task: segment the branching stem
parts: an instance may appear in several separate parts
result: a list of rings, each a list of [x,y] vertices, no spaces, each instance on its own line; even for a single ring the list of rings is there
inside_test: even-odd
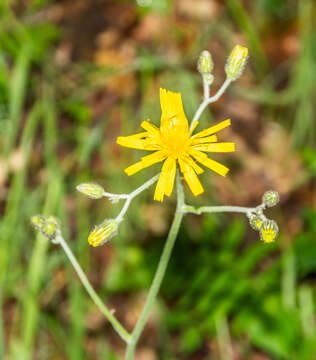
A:
[[[139,187],[129,194],[123,194],[121,195],[126,195],[126,200],[124,205],[122,209],[116,219],[119,223],[122,220],[129,207],[130,204],[133,199],[134,198],[142,192],[152,185],[158,180],[160,173],[156,175]]]
[[[61,245],[79,277],[83,285],[92,299],[103,314],[109,320],[113,327],[123,340],[128,344],[125,357],[125,360],[133,360],[136,345],[145,326],[156,299],[167,268],[183,217],[185,213],[191,213],[200,214],[204,212],[241,212],[249,214],[256,208],[246,208],[231,206],[222,206],[210,207],[206,206],[198,208],[189,205],[185,205],[183,188],[179,173],[177,173],[176,182],[177,180],[177,206],[173,221],[155,274],[143,309],[134,329],[130,335],[113,314],[104,304],[93,288],[78,262],[62,236],[58,235],[55,242]],[[135,197],[155,183],[158,179],[160,174],[159,173],[129,194],[115,194],[104,192],[103,196],[108,198],[114,202],[125,199],[125,203],[116,219],[118,222],[122,221],[132,201]],[[222,86],[214,96],[210,97],[210,85],[203,78],[204,94],[204,100],[199,107],[194,116],[190,125],[190,130],[196,120],[198,120],[208,104],[216,101],[225,91],[230,84],[231,80],[226,79]]]
[[[193,125],[200,117],[205,109],[209,104],[217,101],[223,94],[227,88],[231,83],[231,80],[227,78],[221,87],[214,96],[206,98],[200,105],[195,114],[192,120],[190,125],[190,129],[191,129]],[[204,95],[205,93],[205,86],[204,88]]]

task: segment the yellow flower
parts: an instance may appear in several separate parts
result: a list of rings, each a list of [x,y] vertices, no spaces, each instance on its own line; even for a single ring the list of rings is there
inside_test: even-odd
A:
[[[161,120],[159,128],[147,121],[143,121],[141,126],[145,131],[134,135],[117,138],[117,143],[123,146],[136,149],[155,151],[154,153],[143,157],[140,161],[126,168],[125,171],[129,176],[156,163],[164,161],[159,179],[155,190],[154,199],[158,201],[163,201],[164,195],[170,196],[172,192],[175,180],[177,161],[182,174],[190,189],[195,196],[201,194],[204,190],[198,178],[197,174],[201,174],[204,170],[196,163],[198,162],[224,177],[229,170],[227,167],[209,158],[204,152],[231,152],[235,151],[235,144],[230,142],[221,143],[217,141],[216,133],[230,125],[230,120],[228,119],[214,126],[208,128],[192,136],[192,133],[198,124],[197,120],[189,131],[189,125],[183,109],[181,94],[168,91],[160,88]]]
[[[260,229],[260,236],[261,240],[265,242],[265,243],[269,243],[273,242],[276,238],[279,232],[277,224],[274,220],[266,220],[262,225]]]

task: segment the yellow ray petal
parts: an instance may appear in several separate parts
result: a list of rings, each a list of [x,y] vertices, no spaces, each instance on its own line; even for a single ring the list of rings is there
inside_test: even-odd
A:
[[[134,138],[134,139],[147,137],[149,135],[147,131],[145,132],[143,132],[127,136],[122,137],[118,137],[117,139],[122,138]]]
[[[165,152],[161,151],[157,151],[149,155],[145,156],[138,162],[130,166],[124,170],[127,174],[129,176],[130,176],[145,168],[146,168],[156,163],[163,161],[166,157],[166,156]]]
[[[184,178],[188,185],[192,193],[196,196],[204,192],[203,186],[201,184],[198,177],[192,167],[186,163],[186,162],[181,159],[179,159],[179,161],[180,169],[183,174]]]
[[[226,176],[227,172],[228,174],[229,169],[225,166],[216,161],[213,160],[207,157],[207,155],[197,150],[191,149],[190,150],[190,154],[199,162],[203,165],[214,171],[222,176]]]
[[[188,155],[186,153],[181,159],[186,162],[186,163],[192,167],[197,174],[201,174],[205,171]]]
[[[228,119],[221,122],[220,123],[210,127],[192,136],[192,138],[197,138],[207,136],[215,133],[231,125],[231,121],[232,120]]]
[[[138,149],[143,150],[158,150],[160,146],[157,143],[154,139],[150,138],[141,139],[133,135],[132,136],[120,137],[117,138],[117,143],[122,146],[130,148]]]
[[[196,120],[193,124],[191,130],[190,129],[190,134],[192,134],[192,133],[198,125],[200,123]]]
[[[141,127],[147,131],[152,135],[156,136],[160,136],[160,132],[159,128],[152,124],[147,120],[141,123]]]
[[[165,163],[168,161],[167,173],[165,190],[165,194],[168,196],[170,196],[173,190],[176,172],[176,160],[172,158],[168,158],[165,162]]]
[[[165,89],[160,88],[160,102],[162,114],[162,116],[169,119],[180,113],[184,113],[181,95],[181,93],[175,93],[171,91],[168,91]]]
[[[178,139],[186,135],[189,136],[188,122],[183,109],[182,99],[180,93],[175,93],[168,91],[164,89],[160,89],[160,94],[161,112],[162,110],[160,128],[161,133],[167,142],[176,140],[178,136]]]
[[[194,149],[201,151],[210,152],[234,152],[235,150],[235,143],[229,142],[225,142],[223,143],[219,143],[203,144],[199,144],[194,146]]]
[[[162,167],[161,173],[157,183],[154,196],[154,200],[161,201],[162,203],[164,196],[165,195],[170,196],[172,192],[174,184],[175,177],[176,171],[176,160],[172,158],[168,157],[165,161]]]
[[[216,135],[211,135],[211,136],[200,138],[191,138],[190,141],[192,145],[205,143],[212,142],[217,142],[218,139]]]

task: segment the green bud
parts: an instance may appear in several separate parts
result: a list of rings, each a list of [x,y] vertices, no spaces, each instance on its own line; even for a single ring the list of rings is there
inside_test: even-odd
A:
[[[209,74],[212,72],[214,64],[213,65],[213,61],[210,52],[206,50],[205,50],[201,52],[201,53],[198,60],[198,71],[199,71],[201,75]]]
[[[107,219],[100,225],[95,228],[90,234],[88,238],[88,243],[94,247],[96,247],[102,245],[108,241],[114,236],[117,234],[118,226],[119,223],[114,219]]]
[[[82,193],[93,199],[99,199],[103,197],[104,191],[103,187],[101,185],[93,183],[82,183],[77,186],[77,190]]]
[[[40,215],[35,215],[31,217],[31,223],[36,230],[39,231],[40,231],[42,227],[46,220],[46,218],[44,216]]]
[[[261,216],[257,214],[251,214],[249,217],[249,222],[251,227],[255,230],[260,230],[261,227],[265,219]]]
[[[47,238],[51,240],[55,240],[60,230],[59,223],[57,219],[55,218],[49,220],[48,221],[48,218],[42,226],[40,230],[43,235]]]
[[[245,47],[238,45],[236,45],[232,51],[225,66],[225,70],[228,80],[229,78],[232,82],[238,79],[241,75],[247,62],[248,54],[248,49]]]
[[[280,199],[278,192],[271,190],[264,192],[264,194],[262,200],[263,204],[268,207],[272,207],[278,204]]]

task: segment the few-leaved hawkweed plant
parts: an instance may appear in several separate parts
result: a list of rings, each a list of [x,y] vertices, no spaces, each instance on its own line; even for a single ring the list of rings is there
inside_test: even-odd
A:
[[[275,206],[279,201],[279,196],[277,192],[271,190],[264,193],[261,204],[252,208],[233,206],[208,206],[196,207],[186,204],[182,180],[187,184],[191,192],[196,196],[205,192],[198,176],[204,171],[201,165],[221,176],[226,176],[229,170],[226,166],[210,158],[207,153],[228,152],[235,152],[235,142],[219,142],[220,132],[231,124],[230,118],[205,129],[195,132],[198,127],[198,121],[205,108],[211,103],[217,101],[231,83],[240,77],[247,62],[248,49],[237,44],[230,55],[225,66],[226,80],[214,96],[210,96],[210,87],[214,78],[212,74],[213,64],[211,54],[207,51],[202,52],[198,61],[198,69],[203,79],[204,99],[189,124],[183,108],[181,94],[164,89],[160,89],[160,98],[161,112],[160,127],[155,126],[148,120],[142,122],[141,127],[145,130],[137,134],[117,137],[117,143],[122,146],[134,149],[147,150],[152,152],[124,170],[129,177],[156,163],[163,162],[160,173],[153,177],[129,194],[116,194],[105,192],[101,185],[93,183],[83,183],[77,186],[78,191],[94,199],[107,198],[113,203],[123,200],[124,204],[116,218],[106,219],[91,232],[88,238],[89,244],[95,247],[102,245],[118,234],[119,227],[133,199],[155,183],[154,200],[162,202],[165,196],[170,196],[176,182],[177,194],[177,205],[174,217],[164,248],[143,309],[132,332],[128,332],[107,307],[96,293],[62,235],[60,228],[59,220],[52,216],[46,217],[39,215],[33,216],[31,220],[34,227],[54,243],[61,245],[79,277],[83,285],[97,306],[127,345],[125,360],[134,360],[135,347],[144,328],[156,298],[166,270],[183,216],[189,213],[197,214],[208,213],[231,212],[243,213],[248,217],[251,227],[259,232],[261,240],[265,243],[271,243],[277,238],[278,228],[276,222],[266,218],[263,212],[267,207]]]

